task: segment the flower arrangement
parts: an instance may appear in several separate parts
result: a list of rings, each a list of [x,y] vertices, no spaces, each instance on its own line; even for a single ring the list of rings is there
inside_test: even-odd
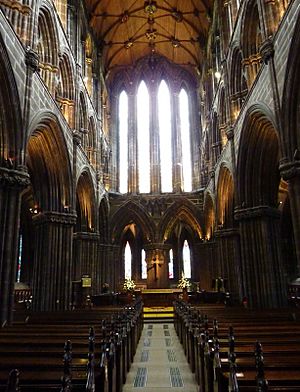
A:
[[[189,289],[190,285],[191,285],[188,279],[188,278],[185,277],[184,272],[182,272],[182,275],[178,283],[177,287],[180,288],[185,289]]]
[[[124,284],[123,285],[123,289],[128,292],[130,292],[134,290],[136,286],[134,282],[131,278],[125,278]]]

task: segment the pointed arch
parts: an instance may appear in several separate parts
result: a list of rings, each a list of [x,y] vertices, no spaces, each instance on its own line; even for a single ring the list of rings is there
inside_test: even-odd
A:
[[[215,203],[213,195],[208,191],[207,191],[204,196],[204,223],[205,221],[204,238],[206,240],[210,240],[212,239],[215,228],[216,223],[215,220]]]
[[[243,62],[247,75],[247,82],[248,88],[250,88],[261,66],[260,62],[261,56],[259,50],[260,46],[262,42],[262,37],[260,23],[259,11],[258,7],[257,0],[248,1],[244,10],[241,23],[242,23],[243,28],[241,36],[241,46],[243,53],[244,58]]]
[[[217,193],[217,224],[219,228],[232,228],[234,224],[234,188],[233,177],[230,171],[225,164],[221,164],[221,167],[218,178]]]
[[[237,178],[239,201],[243,208],[261,205],[265,205],[277,208],[278,198],[278,190],[280,177],[278,168],[279,160],[279,140],[278,135],[271,111],[265,105],[257,104],[252,107],[247,111],[241,134],[237,164],[237,170],[238,176]]]
[[[40,210],[63,212],[71,207],[73,203],[72,196],[72,177],[70,159],[66,142],[57,117],[52,113],[41,111],[32,120],[29,128],[30,130],[27,147],[26,160],[34,192],[35,201]]]
[[[76,187],[76,210],[77,214],[76,231],[79,232],[94,232],[96,225],[95,218],[96,214],[95,209],[95,192],[91,175],[90,171],[87,168],[82,171],[78,177]]]
[[[38,39],[37,41],[36,50],[39,55],[39,65],[41,72],[42,80],[43,78],[45,85],[49,88],[50,93],[54,95],[55,89],[55,81],[56,75],[58,71],[58,35],[54,17],[53,10],[49,9],[47,5],[43,4],[39,10],[38,19]]]
[[[155,242],[155,229],[153,221],[149,217],[145,209],[138,204],[130,200],[122,205],[111,217],[111,238],[114,243],[119,243],[122,233],[125,227],[129,224],[134,223],[138,225],[141,229],[144,243]]]
[[[0,37],[0,84],[1,82],[0,98],[0,166],[7,166],[15,169],[18,165],[24,162],[20,162],[21,156],[20,151],[22,147],[22,138],[20,130],[23,129],[21,120],[22,118],[18,90],[15,78],[13,72],[10,60],[1,36]],[[5,110],[8,106],[11,110]]]
[[[294,161],[294,156],[299,154],[300,148],[300,109],[299,111],[300,99],[299,85],[300,83],[300,60],[299,56],[300,44],[300,19],[299,15],[296,23],[293,36],[291,42],[287,63],[288,65],[286,70],[282,100],[283,124],[283,133],[284,131],[283,139],[286,143],[283,145],[284,153],[290,162]]]
[[[230,56],[229,75],[229,88],[230,96],[232,104],[232,118],[236,119],[243,104],[245,97],[248,92],[248,88],[244,69],[243,64],[243,54],[240,48],[236,42]]]
[[[203,232],[201,222],[201,218],[200,214],[195,205],[186,199],[180,199],[172,204],[166,211],[160,224],[159,229],[159,236],[160,240],[164,242],[169,239],[172,231],[178,222],[183,222],[190,227],[193,231],[196,238],[202,238]]]
[[[100,237],[103,243],[108,243],[109,235],[109,203],[107,198],[103,197],[101,200],[99,208],[99,229]]]
[[[62,112],[68,123],[73,128],[74,120],[74,103],[75,96],[74,77],[74,73],[69,54],[65,52],[60,56],[59,65],[59,69],[56,82],[55,97],[60,107]]]

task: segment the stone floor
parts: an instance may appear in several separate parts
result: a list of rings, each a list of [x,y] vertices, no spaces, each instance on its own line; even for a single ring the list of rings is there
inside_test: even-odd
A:
[[[179,390],[187,392],[197,392],[198,388],[194,376],[191,372],[181,345],[177,337],[173,324],[161,323],[163,324],[145,324],[144,328],[137,350],[134,361],[128,374],[126,383],[123,387],[123,392],[137,392],[141,391],[146,392],[165,392],[170,391],[174,392]]]

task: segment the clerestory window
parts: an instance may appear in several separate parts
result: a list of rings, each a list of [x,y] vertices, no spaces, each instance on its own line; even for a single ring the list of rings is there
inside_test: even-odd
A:
[[[192,192],[192,152],[191,135],[189,98],[186,88],[181,88],[178,92],[171,88],[165,79],[161,79],[155,87],[147,81],[141,80],[137,86],[135,95],[131,92],[130,100],[125,88],[119,93],[118,129],[119,193],[125,193],[131,192],[144,193]]]

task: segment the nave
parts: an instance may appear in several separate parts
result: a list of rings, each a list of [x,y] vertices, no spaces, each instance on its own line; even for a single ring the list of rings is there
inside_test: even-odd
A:
[[[300,390],[300,314],[297,308],[286,308],[263,311],[217,304],[193,304],[180,300],[174,301],[174,319],[158,313],[149,319],[145,318],[141,300],[136,301],[124,307],[97,307],[66,312],[32,312],[24,319],[0,330],[0,392],[68,392],[73,391],[84,392],[153,392],[157,389],[162,392],[180,390],[190,392],[295,392]],[[7,387],[7,379],[9,370],[13,370]],[[64,354],[62,349],[66,341]]]
[[[199,388],[187,362],[182,346],[175,331],[173,323],[167,323],[163,322],[150,324],[145,324],[133,363],[127,377],[126,382],[123,388],[123,392],[153,392],[158,391],[163,392],[174,391],[197,392]]]

